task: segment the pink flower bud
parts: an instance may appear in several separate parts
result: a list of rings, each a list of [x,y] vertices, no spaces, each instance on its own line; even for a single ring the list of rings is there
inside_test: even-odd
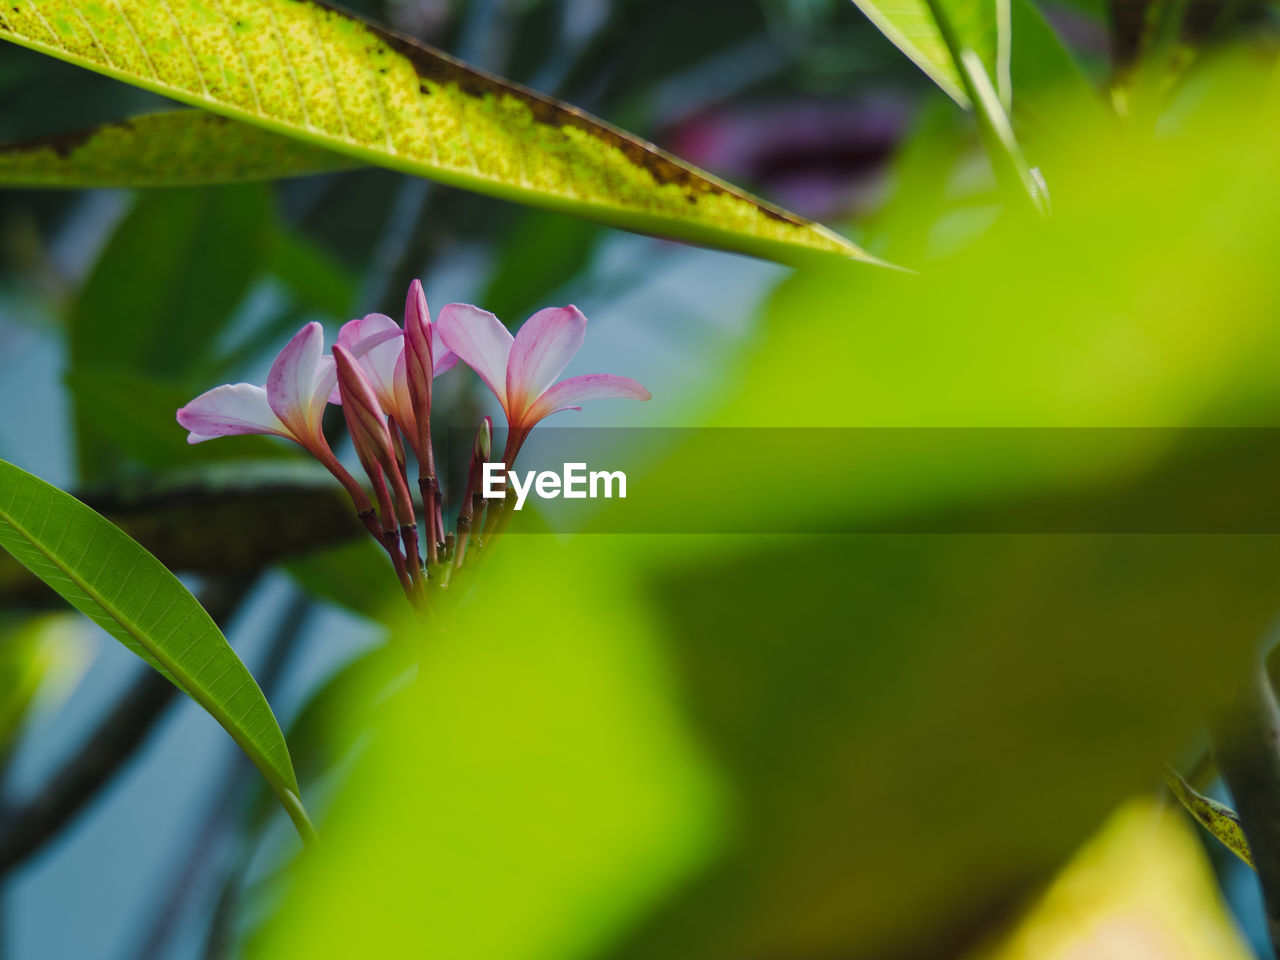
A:
[[[376,463],[387,473],[396,472],[398,466],[386,416],[379,405],[372,386],[352,354],[341,345],[334,345],[333,354],[337,368],[337,377],[344,415],[358,455],[367,472],[373,473],[371,466]]]
[[[490,460],[492,447],[492,418],[486,415],[477,431],[474,447],[474,458],[483,463]]]
[[[404,321],[405,360],[408,391],[417,434],[410,439],[421,462],[429,461],[430,421],[432,398],[433,362],[432,333],[427,304],[421,283],[416,279],[411,282],[406,302]],[[424,472],[433,474],[433,469]]]

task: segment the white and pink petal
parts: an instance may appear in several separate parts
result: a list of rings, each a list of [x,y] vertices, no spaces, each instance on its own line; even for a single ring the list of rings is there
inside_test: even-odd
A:
[[[458,355],[448,348],[441,337],[438,324],[431,324],[432,335],[431,339],[432,355],[433,377],[437,377],[451,369],[458,363],[459,359]]]
[[[439,329],[440,337],[446,347],[476,372],[489,387],[503,406],[507,408],[506,386],[508,358],[511,352],[514,339],[497,317],[472,305],[454,303],[443,308],[434,326]]]
[[[596,399],[621,398],[646,401],[651,399],[651,392],[632,378],[602,374],[590,374],[569,378],[554,385],[539,396],[530,406],[520,423],[526,426],[531,426],[551,414],[569,409],[579,409],[582,402]]]
[[[538,397],[552,386],[584,342],[587,320],[575,306],[541,309],[525,322],[515,336],[507,365],[505,386],[510,415],[517,416],[529,408]]]
[[[197,397],[177,411],[177,422],[189,432],[188,443],[194,444],[218,437],[252,434],[277,435],[292,438],[288,428],[276,415],[268,402],[265,388],[247,383],[239,383],[219,386]]]
[[[330,387],[325,385],[333,375],[330,364],[321,364],[324,347],[323,329],[316,321],[305,325],[283,348],[271,367],[267,380],[266,393],[271,409],[297,439],[308,437],[320,428],[314,417],[317,392],[323,389],[323,400],[327,401]]]

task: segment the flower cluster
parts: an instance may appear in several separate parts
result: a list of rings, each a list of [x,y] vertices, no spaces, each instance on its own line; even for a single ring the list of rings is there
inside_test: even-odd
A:
[[[486,503],[478,479],[491,454],[492,424],[486,416],[477,431],[466,490],[459,505],[456,534],[446,534],[441,490],[436,474],[430,423],[433,380],[462,361],[480,376],[500,402],[509,426],[502,461],[509,470],[533,426],[553,413],[578,407],[583,400],[611,397],[649,400],[649,391],[632,379],[608,375],[586,375],[557,380],[583,343],[587,320],[575,306],[548,308],[533,315],[513,337],[494,315],[468,304],[449,304],[433,324],[421,285],[416,279],[409,288],[402,327],[384,314],[371,314],[343,325],[330,356],[324,353],[324,333],[318,322],[305,325],[276,357],[264,386],[242,383],[217,386],[177,411],[177,421],[189,431],[189,444],[237,434],[271,434],[293,440],[318,459],[345,487],[362,521],[388,552],[407,596],[417,605],[424,601],[428,584],[446,585],[467,558],[469,542],[478,550],[501,529],[506,514],[504,502]],[[323,415],[330,404],[339,404],[373,495],[339,462],[322,430]],[[425,550],[419,550],[418,508],[410,488],[406,447],[416,461]]]

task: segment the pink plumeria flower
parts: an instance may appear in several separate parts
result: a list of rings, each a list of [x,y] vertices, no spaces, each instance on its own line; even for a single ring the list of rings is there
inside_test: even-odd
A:
[[[219,437],[252,434],[276,435],[293,440],[322,462],[345,487],[361,513],[371,510],[368,498],[359,484],[339,463],[322,432],[323,413],[338,380],[333,357],[324,355],[324,333],[319,323],[313,322],[304,326],[283,348],[271,366],[265,387],[246,383],[222,385],[204,393],[177,411],[177,422],[189,431],[188,443],[195,444]]]
[[[525,322],[514,337],[493,314],[468,304],[451,304],[442,309],[437,324],[443,343],[483,378],[500,403],[508,420],[509,433],[504,459],[510,467],[531,428],[547,416],[567,409],[578,409],[583,400],[606,398],[652,399],[649,390],[631,378],[602,374],[587,374],[555,382],[585,341],[586,317],[574,306],[547,308],[536,313]]]
[[[409,388],[404,336],[401,327],[388,315],[374,313],[343,324],[336,343],[353,354],[372,388],[383,411],[394,419],[410,438],[417,432]],[[432,324],[433,376],[438,376],[455,366],[459,358],[443,344],[437,326]],[[328,401],[339,405],[342,401],[334,379],[334,387],[328,397]]]

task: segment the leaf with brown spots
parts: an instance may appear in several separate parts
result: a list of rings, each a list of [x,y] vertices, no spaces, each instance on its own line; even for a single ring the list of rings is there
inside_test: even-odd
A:
[[[80,132],[0,147],[0,184],[7,186],[68,188],[115,187],[159,187],[216,184],[268,180],[360,166],[357,160],[202,110],[177,110],[141,116]]]
[[[350,158],[506,199],[597,220],[613,226],[790,263],[826,258],[874,259],[836,233],[761,201],[582,111],[476,69],[416,41],[312,0],[7,0],[0,8],[0,37],[262,130]],[[250,136],[232,125],[201,130],[213,146],[225,138],[238,150]],[[106,143],[95,133],[79,145],[81,151]],[[313,164],[319,156],[304,152],[294,160]],[[148,132],[148,125],[136,125],[134,135]],[[74,142],[63,161],[77,155]]]

